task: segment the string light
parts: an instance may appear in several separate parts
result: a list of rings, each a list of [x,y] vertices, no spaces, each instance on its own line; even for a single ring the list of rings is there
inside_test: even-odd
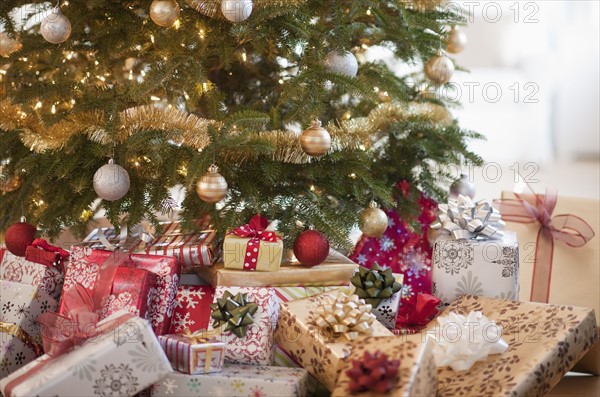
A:
[[[174,25],[173,25],[176,30],[179,30],[181,26],[181,23],[179,19],[177,19],[174,23]]]
[[[154,44],[155,43],[155,39],[153,35],[150,35],[151,44],[152,42]]]
[[[244,50],[241,55],[243,63],[244,62],[248,61],[247,60],[247,54]]]
[[[36,110],[41,109],[42,105],[42,103],[43,102],[39,101],[35,104],[34,109]]]
[[[204,40],[205,38],[205,33],[204,29],[201,28],[199,31],[199,33],[198,33],[201,40]]]
[[[51,111],[52,114],[56,114],[56,104],[52,104]]]
[[[367,12],[366,10],[366,15],[371,16],[372,14],[371,8],[368,8]]]
[[[149,98],[153,101],[159,101],[162,100],[158,97],[153,95]]]

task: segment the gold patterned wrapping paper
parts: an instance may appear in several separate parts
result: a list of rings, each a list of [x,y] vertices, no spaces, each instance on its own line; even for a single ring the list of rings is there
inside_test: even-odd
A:
[[[344,364],[344,359],[351,353],[352,343],[341,337],[335,337],[332,332],[317,327],[314,323],[314,319],[317,315],[317,308],[328,296],[337,295],[340,291],[331,291],[304,299],[283,303],[279,315],[278,326],[275,332],[275,341],[294,361],[304,368],[329,390],[333,390],[337,377]],[[394,335],[380,323],[376,319],[372,325],[373,330],[371,336],[379,336],[390,337]]]
[[[392,389],[385,395],[394,397],[423,396],[435,396],[437,385],[437,373],[432,350],[434,341],[429,338],[425,338],[421,335],[406,335],[397,337],[361,337],[354,342],[352,353],[346,360],[346,364],[341,372],[331,397],[346,397],[350,395],[349,388],[351,380],[346,371],[352,368],[352,360],[361,360],[365,352],[373,353],[380,351],[386,354],[389,360],[400,360],[400,366]],[[357,394],[361,397],[370,397],[381,396],[380,393],[367,391]]]
[[[477,362],[467,371],[455,372],[448,367],[438,368],[438,396],[541,396],[546,394],[598,340],[594,310],[585,308],[503,300],[476,296],[463,296],[448,306],[440,315],[445,315],[452,311],[465,315],[472,311],[480,311],[491,320],[494,320],[503,327],[502,337],[509,345],[508,350],[502,354],[489,356],[483,361]],[[437,325],[435,318],[423,331],[434,337],[441,337],[445,334]]]

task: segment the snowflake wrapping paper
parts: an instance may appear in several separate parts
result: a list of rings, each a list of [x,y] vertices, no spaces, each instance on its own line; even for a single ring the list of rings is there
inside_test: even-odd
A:
[[[225,347],[225,343],[221,342],[216,339],[194,339],[195,336],[189,337],[185,335],[172,334],[168,335],[163,335],[158,337],[160,343],[172,365],[173,369],[186,374],[201,374],[221,371],[224,359]]]
[[[0,279],[0,308],[1,312],[0,323],[0,378],[4,377],[38,357],[42,353],[40,329],[36,321],[39,315],[48,311],[56,311],[59,303],[51,296],[41,289],[28,284],[24,284]]]
[[[398,397],[421,396],[435,396],[437,385],[437,371],[433,355],[433,341],[420,335],[406,335],[399,337],[392,338],[384,337],[363,337],[356,340],[351,354],[346,361],[346,364],[340,375],[333,391],[332,397],[345,397],[351,394],[349,390],[349,385],[352,380],[346,372],[352,368],[352,360],[362,361],[365,352],[374,353],[378,351],[386,354],[389,360],[400,360],[400,366],[391,390],[384,395]],[[361,397],[381,396],[381,394],[370,391],[360,393]]]
[[[508,343],[508,349],[502,354],[488,356],[485,360],[477,362],[468,371],[456,372],[448,367],[438,368],[438,385],[437,396],[545,396],[575,364],[598,340],[594,310],[587,308],[501,300],[487,297],[464,296],[452,303],[439,315],[447,315],[452,311],[465,316],[472,311],[479,311],[502,327],[502,335],[495,335],[493,330],[486,335],[493,340],[499,336]],[[446,334],[435,318],[423,332],[430,338],[443,338]]]
[[[37,287],[58,300],[61,294],[64,278],[60,271],[55,267],[51,267],[38,263],[26,260],[25,258],[16,256],[7,250],[0,249],[0,279],[32,285]]]
[[[170,334],[181,334],[188,328],[192,333],[202,329],[207,329],[210,322],[210,304],[213,302],[215,290],[210,286],[188,285],[179,285],[175,301],[175,305],[173,317],[171,323]]]
[[[227,290],[234,295],[239,293],[247,295],[249,302],[254,302],[259,308],[253,316],[253,323],[249,325],[246,335],[241,338],[228,331],[223,332],[218,338],[226,344],[225,362],[232,364],[272,365],[275,345],[274,340],[274,334],[277,323],[280,305],[273,288],[233,287],[216,287],[214,302],[223,297]],[[208,330],[214,330],[212,322]]]
[[[6,397],[37,396],[132,396],[158,381],[173,370],[148,322],[138,317],[133,317],[120,326],[89,340],[74,350],[52,359],[46,354],[0,381],[0,390]],[[117,319],[127,312],[121,311],[106,319]]]
[[[132,254],[122,267],[139,269],[129,273],[124,270],[119,269],[117,276],[122,275],[126,277],[123,282],[129,283],[129,287],[123,289],[118,286],[120,282],[118,276],[113,283],[113,290],[117,293],[111,295],[103,308],[102,316],[108,316],[118,310],[125,309],[150,321],[156,334],[161,335],[169,332],[181,270],[179,261],[172,257],[138,254]],[[73,288],[76,283],[80,283],[90,292],[94,287],[101,264],[114,253],[110,251],[98,250],[76,246],[71,249],[70,261],[67,265],[63,294]],[[140,279],[142,271],[153,273],[146,280]],[[60,314],[66,310],[63,302],[61,300]],[[141,313],[146,306],[145,313]],[[132,275],[137,272],[138,276]]]
[[[283,350],[297,363],[305,369],[329,390],[333,390],[337,377],[343,365],[344,359],[350,354],[353,344],[333,335],[328,331],[320,328],[313,323],[317,308],[326,297],[332,294],[336,295],[339,291],[332,291],[304,299],[291,301],[282,304],[275,336],[275,340],[279,347]],[[372,336],[394,336],[391,332],[375,319],[372,327],[373,329]]]
[[[226,365],[221,372],[199,375],[188,375],[174,372],[168,375],[159,383],[153,386],[151,393],[152,397],[167,396],[191,396],[214,397],[303,397],[307,395],[306,390],[307,372],[300,368],[287,368],[268,366],[234,365]]]
[[[446,305],[463,295],[475,295],[492,297],[509,300],[517,300],[519,293],[518,273],[519,263],[519,247],[514,232],[505,231],[504,237],[500,240],[454,240],[442,235],[434,244],[433,263],[432,275],[434,287],[433,293]]]

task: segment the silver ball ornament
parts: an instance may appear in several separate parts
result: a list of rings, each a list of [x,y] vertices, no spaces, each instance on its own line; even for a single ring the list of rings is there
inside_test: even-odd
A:
[[[252,0],[223,0],[221,4],[221,10],[225,18],[230,21],[236,23],[242,22],[249,18],[252,12],[253,6]]]
[[[310,127],[304,131],[300,137],[300,143],[303,151],[307,154],[314,157],[319,157],[327,153],[331,146],[331,139],[330,135],[326,129],[322,127],[321,120],[315,119]]]
[[[50,14],[45,17],[40,26],[40,32],[45,40],[53,44],[59,44],[64,42],[70,37],[71,31],[71,24],[68,18],[62,14],[59,6],[52,9]]]
[[[359,226],[363,234],[367,237],[381,237],[385,232],[388,226],[388,218],[385,212],[377,207],[376,203],[372,201],[369,207],[362,211],[359,216]]]
[[[452,77],[454,70],[454,65],[452,60],[440,53],[429,60],[425,65],[425,73],[428,79],[434,83],[440,85],[448,83]]]
[[[355,56],[350,52],[341,52],[334,50],[327,54],[324,63],[325,68],[329,71],[332,72],[348,76],[349,77],[356,77],[358,70],[358,62]]]
[[[450,31],[446,40],[447,46],[447,50],[449,53],[456,54],[461,52],[466,47],[468,40],[467,36],[458,26],[454,26]]]
[[[151,3],[149,13],[150,17],[155,24],[161,27],[168,27],[172,26],[179,17],[180,13],[180,8],[177,2],[173,0],[155,0]]]
[[[127,193],[130,187],[130,179],[126,170],[122,167],[114,163],[114,159],[110,159],[108,163],[97,170],[93,179],[93,186],[95,191],[100,198],[107,201],[115,201],[124,197]]]
[[[469,180],[469,176],[465,174],[461,174],[460,178],[453,182],[450,187],[450,196],[454,198],[458,197],[458,195],[468,196],[472,199],[474,199],[476,192],[475,184]]]
[[[228,185],[224,177],[218,173],[218,167],[213,164],[208,169],[207,173],[201,177],[196,186],[196,191],[201,200],[207,203],[217,203],[227,196]]]

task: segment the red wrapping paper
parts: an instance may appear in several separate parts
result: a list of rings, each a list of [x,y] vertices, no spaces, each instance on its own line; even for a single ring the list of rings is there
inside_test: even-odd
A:
[[[184,285],[180,285],[177,291],[174,313],[171,323],[169,334],[182,334],[187,327],[192,333],[203,329],[207,329],[211,320],[210,315],[211,311],[210,306],[214,298],[215,290],[210,286]]]

